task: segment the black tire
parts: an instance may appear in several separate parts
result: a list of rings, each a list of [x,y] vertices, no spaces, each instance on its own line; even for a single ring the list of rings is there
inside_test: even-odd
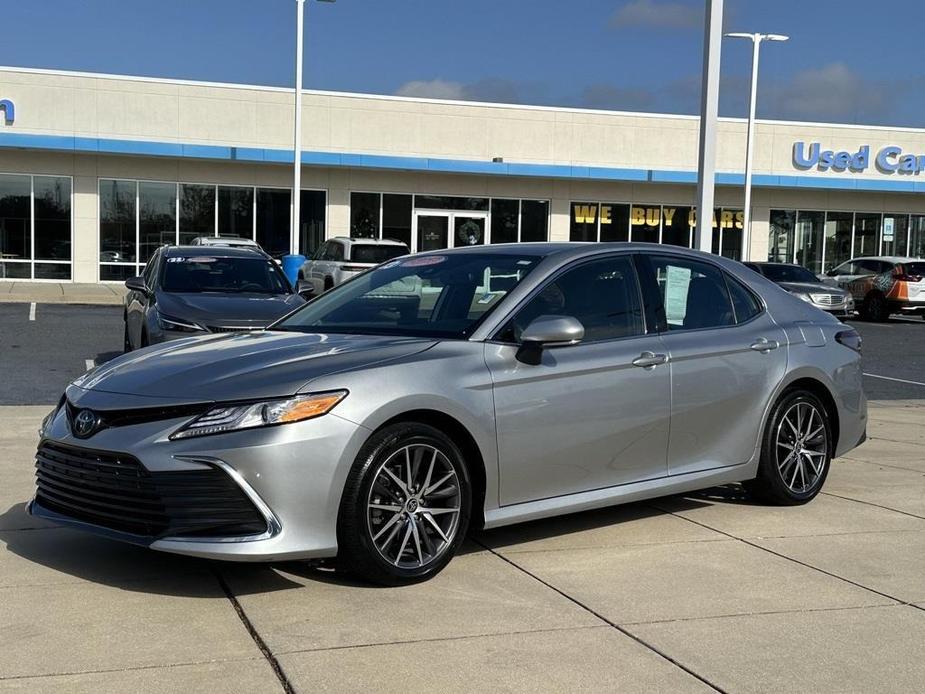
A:
[[[128,352],[132,351],[131,341],[130,340],[127,322],[125,322],[124,327],[124,344],[123,349],[124,353],[128,353]]]
[[[756,478],[744,484],[747,490],[761,500],[777,505],[800,505],[811,501],[821,490],[830,468],[833,450],[831,416],[820,399],[809,390],[795,389],[784,393],[775,405],[768,420],[762,440],[761,457]],[[819,453],[796,455],[797,461],[786,462],[792,457],[787,452],[788,443],[797,444],[797,438],[785,418],[794,423],[795,412],[803,417],[796,423],[805,435],[822,426],[820,435],[800,439]],[[801,426],[810,411],[815,411],[816,415],[805,428]],[[802,488],[797,488],[796,481],[802,473]],[[807,474],[814,479],[807,485]],[[812,462],[821,459],[821,464]],[[824,434],[824,440],[818,440]]]
[[[872,293],[867,296],[861,308],[862,317],[869,321],[880,322],[884,322],[888,320],[891,312],[889,304],[885,297],[877,293]]]
[[[324,281],[324,291],[327,291],[333,288],[334,284],[333,279],[330,277],[326,277]]]
[[[142,328],[140,339],[140,348],[143,348],[149,346],[149,343],[146,329]]]
[[[337,526],[339,566],[372,583],[392,586],[412,584],[429,579],[441,571],[450,561],[463,541],[468,527],[472,494],[469,474],[461,452],[452,440],[436,428],[422,423],[408,422],[388,426],[374,433],[360,451],[348,476],[340,506]],[[423,490],[427,482],[417,489],[420,502],[411,511],[412,495],[405,497],[398,486],[386,481],[390,489],[383,489],[383,467],[401,463],[406,450],[439,451],[441,469],[455,473],[446,487],[434,490],[434,497],[428,497]],[[425,504],[435,506],[446,500],[443,489],[453,489],[456,496],[447,503],[458,503],[458,512],[426,517]],[[453,514],[457,516],[451,533],[444,542],[428,524],[435,519],[446,518],[442,523],[452,523]],[[383,503],[382,493],[402,512],[373,510],[368,504]],[[417,461],[416,474],[409,470],[412,487],[426,474],[423,456]],[[407,543],[413,529],[417,546],[395,545],[398,535]],[[422,547],[434,550],[426,562]],[[375,535],[387,535],[378,547]],[[391,549],[397,555],[394,561],[386,556]],[[410,566],[399,566],[404,556]],[[450,529],[447,524],[439,533],[445,533]],[[438,453],[433,453],[433,461],[438,461]],[[418,565],[413,565],[416,550]]]

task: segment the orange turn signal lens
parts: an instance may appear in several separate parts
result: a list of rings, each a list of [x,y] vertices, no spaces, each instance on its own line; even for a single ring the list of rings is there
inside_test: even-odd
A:
[[[296,422],[326,414],[338,404],[346,395],[345,391],[332,392],[308,396],[303,399],[289,401],[283,411],[279,412],[276,421],[282,423]]]

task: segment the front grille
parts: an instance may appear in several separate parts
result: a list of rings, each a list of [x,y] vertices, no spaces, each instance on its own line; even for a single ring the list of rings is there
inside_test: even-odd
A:
[[[828,306],[839,305],[845,302],[846,298],[844,295],[838,294],[812,294],[811,297],[814,303]]]
[[[209,331],[215,333],[222,333],[245,332],[256,330],[262,330],[263,326],[239,327],[217,326],[208,325],[210,326],[206,326]]]
[[[171,472],[151,472],[134,457],[118,453],[96,451],[57,443],[43,442],[36,453],[36,500],[45,508],[68,517],[116,531],[153,539],[178,536],[199,537],[228,537],[260,534],[267,529],[266,521],[243,491],[225,472],[218,468]]]
[[[206,404],[189,404],[161,407],[154,407],[119,410],[93,410],[99,417],[100,422],[98,430],[107,428],[141,424],[150,422],[183,417],[190,417],[201,414],[209,409],[210,405]],[[72,432],[74,431],[74,420],[82,408],[66,400],[66,413],[68,422]]]

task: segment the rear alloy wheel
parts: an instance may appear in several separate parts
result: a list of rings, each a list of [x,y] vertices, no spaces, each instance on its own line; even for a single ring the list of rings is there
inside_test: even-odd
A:
[[[872,294],[866,298],[864,304],[862,312],[864,318],[871,321],[880,322],[888,321],[890,314],[889,304],[881,294]]]
[[[420,423],[404,423],[388,427],[373,435],[359,455],[349,476],[341,507],[338,526],[339,560],[347,569],[373,582],[389,585],[399,585],[417,582],[432,577],[446,566],[463,540],[468,524],[471,493],[468,473],[459,450],[452,441],[437,429]]]
[[[811,391],[795,390],[783,395],[772,412],[765,433],[757,478],[744,485],[757,496],[767,501],[782,505],[795,505],[808,502],[818,494],[826,478],[831,462],[831,426],[825,407]]]

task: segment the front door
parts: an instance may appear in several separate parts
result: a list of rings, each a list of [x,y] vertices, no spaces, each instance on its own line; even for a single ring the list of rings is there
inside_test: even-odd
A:
[[[784,331],[776,325],[752,293],[713,264],[687,258],[653,253],[650,257],[654,277],[657,281],[666,325],[661,337],[670,360],[671,382],[671,432],[668,455],[669,473],[675,475],[742,464],[752,459],[761,431],[762,419],[770,397],[784,376],[787,359]]]
[[[413,251],[418,252],[484,244],[488,223],[488,214],[483,212],[441,211],[416,211],[414,215],[413,234]]]
[[[486,360],[493,382],[499,456],[501,505],[510,505],[666,476],[670,388],[669,371],[658,335],[646,333],[632,256],[624,254],[579,263],[551,280],[529,300],[486,346]],[[520,334],[532,320],[543,315],[569,315],[579,320],[585,328],[584,340],[577,345],[544,349],[540,364],[532,365],[516,360]]]

